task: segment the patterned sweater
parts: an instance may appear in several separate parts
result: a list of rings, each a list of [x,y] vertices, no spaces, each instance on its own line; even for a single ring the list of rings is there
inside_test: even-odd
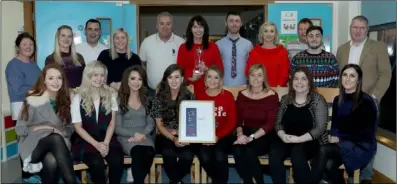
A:
[[[298,66],[303,65],[311,69],[316,87],[338,87],[339,69],[338,64],[336,58],[332,53],[322,50],[322,52],[318,54],[311,54],[306,51],[302,51],[294,56],[291,61],[291,70],[295,70]]]

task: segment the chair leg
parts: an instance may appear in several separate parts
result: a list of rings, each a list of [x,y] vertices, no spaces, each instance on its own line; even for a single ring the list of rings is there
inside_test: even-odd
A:
[[[200,183],[200,165],[199,161],[197,157],[195,157],[194,160],[195,164],[194,162],[194,173],[195,177],[194,179],[194,183]]]
[[[290,166],[289,179],[288,183],[294,183],[293,172],[292,166],[291,168]]]
[[[206,172],[202,167],[201,172],[201,183],[203,184],[207,184],[207,173]]]
[[[87,171],[86,170],[82,170],[81,173],[81,180],[82,184],[87,184],[88,183],[87,180]]]
[[[155,165],[157,164],[153,163],[150,169],[150,183],[156,183],[156,170]]]
[[[157,179],[156,183],[157,182],[158,183],[162,183],[162,163],[161,165],[159,164],[157,165],[156,166],[156,170],[158,174]]]
[[[360,173],[360,169],[358,169],[354,171],[353,178],[353,182],[354,184],[358,184],[360,181],[359,182]]]

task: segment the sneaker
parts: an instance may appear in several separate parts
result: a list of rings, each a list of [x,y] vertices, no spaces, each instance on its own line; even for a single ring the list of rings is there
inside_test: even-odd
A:
[[[127,174],[127,178],[126,179],[128,183],[133,183],[134,180],[132,174],[131,168],[129,168],[126,170]]]
[[[40,176],[36,175],[34,175],[30,177],[22,180],[25,182],[26,183],[41,183],[41,180]]]

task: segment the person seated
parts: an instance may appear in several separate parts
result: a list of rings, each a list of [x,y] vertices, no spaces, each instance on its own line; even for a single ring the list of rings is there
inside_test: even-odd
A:
[[[125,154],[130,156],[132,160],[131,167],[131,171],[134,183],[139,184],[143,184],[145,178],[149,172],[152,165],[155,154],[154,143],[154,137],[152,133],[154,132],[155,124],[154,119],[149,114],[149,106],[147,92],[147,79],[145,70],[140,66],[133,66],[128,68],[124,71],[118,95],[119,99],[119,111],[116,117],[116,125],[115,132],[119,141],[120,142]]]
[[[275,129],[278,136],[271,145],[269,157],[271,176],[274,183],[279,184],[286,184],[286,178],[284,161],[287,157],[291,157],[294,181],[298,184],[306,184],[307,180],[310,176],[310,168],[308,162],[311,159],[318,153],[319,146],[328,143],[328,134],[326,130],[327,126],[328,110],[327,102],[323,96],[316,91],[311,71],[307,67],[299,66],[291,75],[288,83],[289,89],[288,94],[284,95],[281,100],[275,125]]]
[[[275,134],[273,129],[276,119],[277,111],[279,104],[279,99],[277,93],[271,89],[268,83],[265,67],[261,64],[253,64],[248,72],[248,84],[247,88],[239,92],[236,103],[237,105],[237,139],[234,143],[233,150],[237,171],[245,184],[254,182],[252,180],[253,177],[258,184],[264,184],[262,168],[258,157],[268,153],[270,145]]]
[[[155,119],[157,128],[160,134],[156,139],[159,143],[156,143],[163,157],[165,171],[167,174],[171,184],[183,183],[182,180],[190,171],[194,156],[193,151],[194,151],[192,146],[185,143],[180,143],[178,140],[179,118],[179,109],[180,103],[184,100],[193,100],[195,99],[194,95],[190,92],[185,84],[185,76],[182,68],[178,64],[173,64],[166,68],[160,83],[158,91],[152,102],[151,115]]]
[[[200,145],[198,156],[201,165],[207,173],[212,179],[212,183],[226,184],[228,181],[229,171],[228,154],[235,138],[232,134],[236,124],[236,104],[232,93],[223,89],[223,80],[224,74],[216,65],[212,66],[206,71],[205,78],[206,91],[204,93],[200,93],[196,96],[197,100],[213,101],[215,106],[216,126],[216,144],[204,144]]]
[[[73,184],[77,183],[73,167],[73,161],[70,152],[71,145],[70,138],[74,130],[71,123],[70,110],[71,99],[68,88],[65,74],[60,66],[55,64],[51,64],[44,67],[36,83],[31,90],[28,91],[27,96],[22,106],[21,112],[16,124],[15,131],[19,138],[18,143],[19,153],[23,161],[23,171],[33,173],[39,172],[42,183],[47,184],[59,183],[61,176],[66,184]]]
[[[105,84],[108,72],[106,66],[98,61],[93,61],[86,65],[83,72],[83,77],[82,84],[73,98],[71,106],[72,110],[72,122],[78,135],[73,145],[73,153],[75,160],[84,162],[87,166],[93,183],[98,184],[107,182],[105,171],[105,164],[104,160],[106,160],[109,171],[109,183],[116,184],[120,183],[123,172],[123,167],[124,155],[120,144],[114,134],[116,113],[118,110],[116,96],[112,89]]]
[[[320,147],[319,154],[313,159],[310,182],[315,184],[320,182],[325,171],[328,171],[326,176],[333,183],[345,183],[338,171],[340,165],[344,164],[346,170],[349,172],[359,169],[367,165],[375,155],[377,146],[376,137],[376,131],[378,110],[377,105],[373,98],[361,90],[363,79],[363,73],[360,67],[355,64],[347,64],[342,70],[339,79],[342,83],[339,87],[340,94],[334,98],[332,114],[331,135],[329,140],[330,144],[327,144]]]

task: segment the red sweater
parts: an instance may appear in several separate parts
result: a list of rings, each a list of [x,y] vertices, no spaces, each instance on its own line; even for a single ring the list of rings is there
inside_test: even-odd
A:
[[[289,72],[290,64],[288,56],[288,51],[281,45],[279,45],[275,48],[271,49],[267,49],[263,48],[259,45],[256,45],[250,52],[248,58],[245,73],[248,77],[249,68],[254,64],[261,64],[265,67],[267,74],[267,79],[270,86],[273,87],[282,86],[286,88],[289,77]]]
[[[246,96],[240,91],[238,95],[236,103],[237,117],[237,127],[260,127],[267,133],[273,130],[274,125],[276,120],[276,116],[278,111],[279,105],[279,99],[277,93],[273,95],[260,99],[251,99]]]
[[[199,93],[196,97],[197,100],[207,100],[214,101],[215,106],[216,126],[216,135],[218,139],[230,134],[234,129],[236,125],[236,106],[234,98],[231,92],[230,92],[226,90],[222,90],[217,96],[208,96],[207,92]]]
[[[185,73],[185,79],[187,85],[193,85],[194,89],[194,94],[197,95],[197,92],[204,92],[205,90],[204,78],[205,78],[203,74],[198,80],[194,82],[190,82],[188,79],[192,77],[195,65],[196,57],[197,59],[196,49],[201,48],[201,44],[194,44],[192,49],[188,51],[186,48],[186,43],[183,43],[179,48],[177,59],[177,64],[181,66]],[[217,65],[223,72],[223,64],[219,49],[218,48],[216,44],[212,42],[209,42],[209,46],[208,49],[204,49],[201,56],[206,66],[209,67],[215,65]]]

